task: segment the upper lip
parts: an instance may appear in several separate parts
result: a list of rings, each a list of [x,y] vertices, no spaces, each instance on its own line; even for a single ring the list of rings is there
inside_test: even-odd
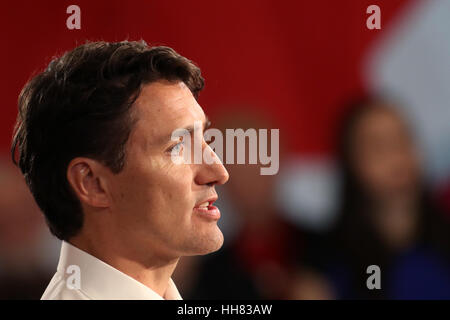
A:
[[[216,195],[200,201],[194,206],[197,207],[201,204],[207,202],[209,202],[209,205],[212,205],[218,198],[218,196]]]

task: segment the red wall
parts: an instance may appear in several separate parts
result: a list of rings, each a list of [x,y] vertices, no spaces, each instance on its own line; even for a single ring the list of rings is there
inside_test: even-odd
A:
[[[86,39],[116,41],[127,38],[133,40],[142,38],[151,44],[169,45],[199,64],[206,79],[206,87],[200,98],[201,105],[213,118],[223,104],[237,102],[249,103],[269,112],[281,125],[280,139],[286,142],[290,150],[311,153],[327,152],[331,146],[333,125],[340,112],[338,102],[349,94],[362,90],[360,71],[361,59],[373,40],[389,27],[389,22],[409,0],[274,1],[56,1],[29,1],[27,5],[19,1],[2,1],[0,27],[2,46],[0,53],[2,100],[0,124],[0,147],[4,152],[8,150],[17,109],[16,105],[18,93],[32,72],[43,68],[53,56],[84,42]],[[371,3],[381,6],[382,31],[366,29],[366,9]],[[81,6],[81,30],[67,30],[66,25],[66,9],[71,3]]]

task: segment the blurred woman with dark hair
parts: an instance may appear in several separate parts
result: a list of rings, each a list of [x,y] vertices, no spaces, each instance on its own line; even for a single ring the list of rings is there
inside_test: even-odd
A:
[[[393,105],[386,99],[364,98],[352,103],[349,107],[339,135],[338,154],[343,176],[343,180],[339,218],[330,237],[331,250],[330,258],[333,262],[328,265],[328,272],[338,298],[351,299],[422,299],[435,298],[450,299],[450,228],[448,219],[437,209],[426,189],[422,177],[420,156],[413,141],[412,135],[404,119]],[[369,275],[366,271],[369,265],[378,265],[381,270],[381,289],[368,289],[366,282]]]

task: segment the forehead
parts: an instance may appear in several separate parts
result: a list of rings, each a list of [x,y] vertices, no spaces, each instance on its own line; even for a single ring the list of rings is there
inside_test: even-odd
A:
[[[364,115],[362,117],[357,125],[360,133],[363,132],[375,134],[384,135],[395,133],[406,133],[407,129],[404,121],[398,113],[393,109],[378,107],[380,108],[375,108],[369,111]]]
[[[139,96],[135,103],[135,114],[137,121],[135,128],[135,133],[141,133],[150,141],[154,143],[160,142],[159,140],[171,135],[172,132],[178,128],[182,128],[193,125],[194,121],[205,121],[205,114],[187,86],[182,82],[157,81],[143,87]]]

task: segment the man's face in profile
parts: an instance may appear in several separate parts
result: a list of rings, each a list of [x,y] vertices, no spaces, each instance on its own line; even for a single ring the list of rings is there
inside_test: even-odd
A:
[[[169,258],[186,255],[205,254],[219,249],[223,243],[223,236],[217,225],[217,218],[206,215],[200,210],[194,208],[209,199],[217,199],[215,184],[224,184],[228,179],[228,174],[222,164],[177,164],[171,160],[171,152],[174,147],[183,152],[183,146],[172,140],[171,135],[174,130],[193,126],[195,121],[206,122],[205,114],[187,86],[182,82],[159,81],[144,86],[133,107],[133,114],[137,121],[132,130],[126,146],[126,162],[122,171],[115,175],[111,173],[110,178],[111,210],[114,227],[119,233],[116,238],[135,251],[150,249],[157,255]],[[192,139],[201,139],[202,149],[213,152],[204,140],[202,136],[192,136]]]

